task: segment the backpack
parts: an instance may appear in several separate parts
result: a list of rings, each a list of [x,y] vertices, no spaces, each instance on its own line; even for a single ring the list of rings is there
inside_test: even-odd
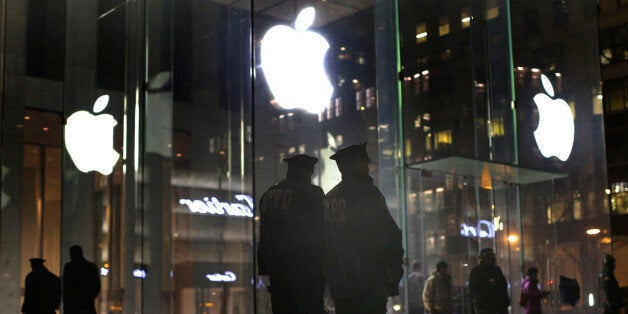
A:
[[[528,299],[528,297],[524,292],[522,289],[519,300],[519,305],[522,307],[526,307]]]

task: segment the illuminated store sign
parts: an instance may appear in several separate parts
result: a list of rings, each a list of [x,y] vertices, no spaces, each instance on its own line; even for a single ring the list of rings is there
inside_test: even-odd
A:
[[[240,194],[233,196],[239,201],[245,202],[247,204],[221,202],[215,197],[205,197],[201,200],[180,199],[179,204],[187,206],[190,211],[194,213],[216,215],[236,216],[245,217],[253,217],[253,199],[250,195]]]
[[[538,127],[534,132],[534,136],[537,144],[542,155],[547,158],[555,156],[562,161],[566,161],[572,150],[574,139],[574,116],[568,104],[562,99],[552,99],[554,96],[554,90],[552,84],[545,75],[541,75],[542,84],[546,93],[540,93],[534,96],[534,101],[538,109],[539,118]]]
[[[236,276],[233,272],[229,271],[227,271],[223,274],[216,273],[212,274],[207,274],[206,277],[209,281],[214,282],[232,282],[236,281]]]
[[[265,33],[261,43],[261,65],[269,87],[278,105],[286,109],[302,109],[310,113],[318,113],[329,106],[331,97],[334,91],[325,69],[324,59],[329,46],[328,41],[318,33],[306,30],[312,25],[315,15],[315,8],[309,7],[300,11],[296,19],[294,29],[284,25],[278,25],[271,28]]]
[[[461,229],[460,234],[465,237],[489,238],[495,238],[495,226],[492,221],[483,220],[479,220],[476,226],[470,226],[465,223],[461,223]]]
[[[108,114],[93,115],[86,111],[77,111],[68,117],[64,130],[65,146],[72,160],[80,171],[86,173],[92,171],[98,171],[104,175],[108,175],[112,173],[113,168],[120,156],[113,147],[113,138],[114,128],[117,122],[112,115]],[[93,106],[93,112],[98,113],[105,109],[108,105],[109,99],[109,95],[103,95],[96,100]]]

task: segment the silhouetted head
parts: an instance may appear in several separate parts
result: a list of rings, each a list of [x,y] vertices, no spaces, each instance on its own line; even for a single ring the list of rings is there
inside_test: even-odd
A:
[[[480,264],[483,265],[495,265],[496,261],[495,254],[492,248],[483,248],[480,252],[480,253],[478,257],[480,260]]]
[[[536,279],[538,275],[539,271],[539,269],[533,266],[533,267],[528,268],[526,272],[526,276],[527,276],[532,279]]]
[[[83,259],[83,251],[81,246],[77,245],[72,245],[69,250],[70,254],[70,259],[73,261]]]
[[[314,172],[314,165],[318,162],[318,158],[314,157],[304,154],[297,154],[282,160],[288,164],[287,177],[306,179],[310,179]]]
[[[366,142],[362,142],[362,143],[350,145],[339,149],[337,151],[334,155],[330,156],[330,159],[335,160],[337,164],[338,168],[341,173],[356,172],[368,174],[369,172],[369,167],[368,165],[371,161],[368,156],[366,149]]]
[[[31,258],[30,260],[29,258],[30,264],[32,269],[41,268],[44,266],[45,259],[39,258]]]
[[[442,274],[448,274],[449,269],[449,265],[446,261],[442,260],[438,262],[437,261],[436,268],[437,272],[441,273]]]
[[[416,272],[419,272],[421,269],[421,265],[420,261],[416,260],[415,259],[412,263],[412,270]]]
[[[603,266],[608,269],[613,270],[614,270],[615,266],[615,259],[612,255],[608,254],[607,253],[604,257],[603,261],[604,265]]]

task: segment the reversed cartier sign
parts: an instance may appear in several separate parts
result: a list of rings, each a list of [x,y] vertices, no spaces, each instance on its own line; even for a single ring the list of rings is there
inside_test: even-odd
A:
[[[234,273],[230,271],[227,271],[223,273],[225,274],[216,273],[212,274],[208,274],[205,276],[209,281],[214,282],[232,282],[236,281],[237,277]]]
[[[254,206],[253,203],[253,199],[250,195],[242,194],[234,195],[235,199],[246,204],[238,203],[233,203],[221,202],[215,197],[204,197],[202,200],[180,199],[179,204],[187,206],[192,213],[242,217],[254,217],[253,210]]]
[[[489,238],[495,238],[495,226],[492,221],[483,220],[479,220],[476,226],[470,226],[465,223],[461,223],[461,229],[460,234],[465,237]]]

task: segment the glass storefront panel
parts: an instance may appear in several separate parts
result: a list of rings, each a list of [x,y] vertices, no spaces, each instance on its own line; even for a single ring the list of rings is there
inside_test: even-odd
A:
[[[2,12],[4,30],[2,40],[2,189],[0,216],[0,308],[19,313],[30,257],[44,257],[49,271],[61,276],[70,245],[82,245],[85,257],[99,267],[102,289],[95,303],[99,313],[271,313],[267,279],[256,276],[255,251],[259,233],[255,203],[266,189],[286,176],[284,158],[301,152],[320,158],[312,181],[327,192],[342,179],[331,156],[340,147],[365,141],[371,161],[370,173],[383,193],[392,216],[403,231],[407,268],[413,260],[421,261],[426,279],[441,258],[451,263],[457,313],[469,313],[468,276],[482,247],[492,247],[509,283],[513,314],[521,311],[517,304],[523,272],[530,266],[538,266],[543,287],[553,293],[543,305],[545,311],[595,311],[598,305],[597,274],[601,269],[601,257],[610,250],[609,207],[622,201],[620,191],[607,201],[601,91],[596,22],[594,2],[536,1],[329,1],[315,2],[229,1],[7,0]],[[267,35],[279,24],[310,35],[321,46],[309,48],[296,37],[283,46]],[[562,304],[558,286],[562,276],[577,279],[581,288],[580,300],[572,307]],[[388,312],[407,312],[409,291],[404,277],[400,296],[389,300]],[[312,21],[297,16],[308,6],[316,12]],[[320,68],[307,67],[309,56]],[[91,133],[100,124],[103,134]]]
[[[285,177],[286,167],[282,160],[291,155],[302,153],[318,157],[313,182],[327,192],[340,182],[341,176],[334,160],[329,159],[340,147],[367,141],[367,150],[371,160],[370,174],[384,195],[392,215],[400,227],[403,221],[402,172],[399,164],[400,148],[397,81],[395,5],[394,1],[335,2],[301,3],[287,2],[273,5],[261,1],[255,3],[254,38],[256,46],[255,109],[254,113],[255,181],[256,196],[260,197],[265,190]],[[317,48],[315,39],[310,47],[296,35],[286,38],[283,44],[275,36],[273,28],[279,25],[298,28],[297,16],[308,7],[315,9],[315,18],[307,31],[317,33],[321,44]],[[264,284],[257,287],[257,313],[270,313],[270,297]],[[306,66],[309,61],[318,65],[322,61],[323,69],[313,69]],[[326,307],[333,311],[333,303],[327,298]],[[304,37],[317,35],[305,35],[305,28],[296,30]],[[279,63],[271,53],[281,56]],[[276,77],[281,74],[285,75],[284,81]],[[389,302],[388,307],[392,312],[393,302]],[[266,284],[268,278],[260,278]],[[310,50],[320,54],[315,56]]]
[[[599,66],[593,57],[597,40],[595,16],[590,15],[593,2],[461,1],[444,6],[434,6],[427,3],[402,3],[401,16],[404,116],[406,159],[410,169],[407,176],[408,242],[408,258],[423,261],[425,275],[432,270],[438,258],[454,262],[454,284],[460,294],[460,310],[466,312],[464,286],[467,282],[468,268],[477,263],[477,252],[484,247],[493,247],[497,254],[497,261],[509,282],[513,313],[521,310],[516,304],[520,291],[520,280],[528,267],[538,266],[543,287],[553,293],[544,305],[544,311],[577,310],[596,310],[599,293],[595,275],[601,271],[602,256],[610,250],[610,241],[607,200],[604,191],[605,184],[602,103],[599,97]],[[572,306],[565,305],[558,292],[561,276],[577,279],[582,290],[579,301]],[[443,17],[456,18],[445,33],[441,32]]]

